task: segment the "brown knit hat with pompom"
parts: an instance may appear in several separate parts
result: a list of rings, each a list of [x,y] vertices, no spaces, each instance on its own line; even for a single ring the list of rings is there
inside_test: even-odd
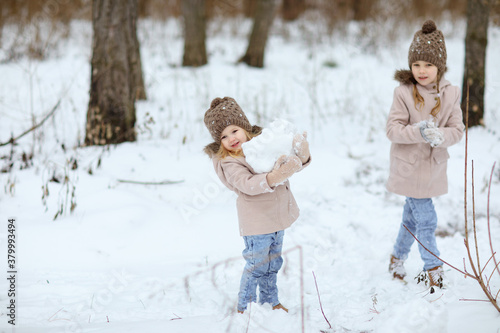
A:
[[[206,112],[204,118],[204,122],[211,135],[215,142],[220,144],[221,140],[221,134],[226,127],[230,125],[236,125],[250,132],[252,131],[252,126],[243,111],[233,98],[229,97],[225,97],[223,98],[215,98],[211,103],[210,107]]]
[[[438,31],[435,22],[431,20],[428,20],[424,22],[421,30],[417,31],[409,48],[408,61],[410,69],[413,63],[420,60],[428,62],[434,65],[443,73],[446,71],[446,63],[447,55],[445,41],[443,34],[439,29]]]

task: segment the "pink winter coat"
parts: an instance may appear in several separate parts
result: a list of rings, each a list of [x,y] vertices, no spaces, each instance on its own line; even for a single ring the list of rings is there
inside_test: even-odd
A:
[[[462,119],[462,112],[460,106],[460,92],[458,87],[450,85],[449,81],[442,79],[440,83],[441,110],[434,121],[444,134],[444,142],[437,147],[433,148],[423,138],[420,132],[420,128],[416,124],[422,121],[432,119],[430,113],[436,102],[437,93],[436,85],[421,86],[417,83],[417,89],[425,101],[424,108],[420,111],[416,109],[412,93],[413,85],[410,81],[411,72],[399,71],[406,75],[396,74],[396,79],[400,79],[401,85],[395,89],[393,103],[387,120],[386,131],[387,136],[392,143],[390,153],[390,174],[386,186],[388,191],[409,197],[418,198],[429,198],[445,194],[448,190],[447,169],[447,161],[450,157],[446,148],[460,141],[463,135],[464,125]]]
[[[278,231],[288,228],[299,217],[299,210],[290,188],[290,183],[288,180],[282,185],[272,188],[267,184],[266,173],[257,174],[247,162],[244,157],[235,158],[230,156],[221,160],[214,156],[212,160],[215,170],[218,176],[224,185],[237,194],[237,207],[240,235],[243,236],[272,233]],[[306,167],[310,162],[307,162],[302,168]]]

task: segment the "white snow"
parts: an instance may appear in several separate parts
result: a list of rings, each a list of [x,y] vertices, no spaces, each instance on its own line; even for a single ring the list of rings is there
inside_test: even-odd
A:
[[[89,22],[73,22],[69,39],[61,42],[48,59],[0,62],[0,143],[33,126],[33,117],[39,122],[61,98],[60,108],[41,128],[21,139],[16,147],[0,146],[0,169],[8,165],[11,153],[16,158],[11,173],[0,173],[0,261],[4,276],[0,283],[0,332],[14,332],[7,322],[7,218],[14,217],[17,223],[17,314],[15,332],[103,332],[215,332],[497,332],[500,328],[500,314],[485,299],[477,283],[445,265],[449,288],[440,300],[428,301],[426,289],[414,282],[423,265],[415,244],[406,263],[408,285],[392,280],[388,272],[389,258],[400,223],[404,198],[387,192],[384,185],[388,175],[390,143],[385,136],[385,123],[396,83],[392,78],[395,69],[406,67],[407,51],[414,31],[384,39],[382,24],[376,41],[367,40],[357,31],[365,31],[354,23],[327,37],[320,22],[276,23],[269,38],[264,70],[234,63],[244,53],[251,21],[239,19],[210,24],[208,44],[209,65],[198,68],[182,68],[182,21],[141,21],[139,33],[148,99],[137,103],[138,141],[109,147],[77,147],[83,140],[88,99],[92,32]],[[291,310],[288,314],[255,304],[244,316],[235,313],[239,281],[244,264],[236,214],[235,195],[221,184],[202,148],[212,140],[203,123],[203,115],[214,97],[234,96],[252,124],[266,125],[275,119],[286,119],[307,133],[313,161],[309,167],[291,177],[291,187],[302,214],[296,223],[284,233],[284,265],[279,275],[280,301]],[[500,67],[495,60],[500,51],[500,28],[490,27],[487,58],[485,127],[470,129],[468,153],[468,226],[472,226],[471,169],[474,160],[476,222],[481,264],[485,264],[491,256],[487,228],[487,186],[494,161],[500,162],[500,84]],[[449,193],[434,200],[439,220],[437,241],[443,259],[458,268],[471,271],[463,241],[465,139],[449,149],[451,157],[448,164]],[[458,86],[462,82],[465,27],[464,23],[444,23],[448,54],[447,80]],[[500,250],[500,174],[497,162],[491,190],[490,220],[493,248]],[[136,185],[118,180],[152,182],[181,181],[170,185]],[[16,30],[4,27],[2,39],[14,41]],[[332,327],[323,319],[312,271],[316,277],[323,310]],[[500,287],[500,276],[494,274],[489,286],[496,292]],[[23,152],[35,156],[26,169],[21,157]],[[323,64],[334,61],[339,65],[333,68]],[[491,261],[484,274],[491,276]],[[72,199],[77,207],[70,213]],[[53,219],[63,206],[63,214]],[[50,181],[55,175],[61,182]]]
[[[258,136],[249,141],[245,142],[242,146],[246,160],[251,167],[258,173],[270,172],[273,168],[278,158],[283,155],[288,156],[294,154],[293,143],[293,139],[296,133],[295,125],[283,119],[277,119],[270,123],[268,127],[263,128],[262,133]]]

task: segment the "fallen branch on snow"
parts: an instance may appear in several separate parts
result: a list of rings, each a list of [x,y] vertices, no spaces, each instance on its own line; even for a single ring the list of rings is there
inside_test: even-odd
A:
[[[55,112],[59,107],[62,99],[62,97],[61,97],[56,104],[48,114],[37,124],[31,127],[30,129],[26,130],[22,133],[16,137],[12,137],[9,141],[2,143],[0,143],[0,147],[3,146],[10,144],[14,144],[15,142],[36,129],[43,125],[47,119],[48,120],[51,116],[53,116]]]
[[[174,181],[166,180],[157,182],[151,181],[140,181],[126,180],[118,179],[117,181],[121,183],[137,184],[142,185],[165,185],[176,184],[184,182],[184,180]]]

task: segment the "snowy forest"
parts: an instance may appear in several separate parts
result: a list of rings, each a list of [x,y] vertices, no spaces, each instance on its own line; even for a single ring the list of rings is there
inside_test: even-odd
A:
[[[107,332],[111,333],[142,332],[324,332],[500,332],[500,189],[500,2],[496,0],[421,1],[355,0],[1,0],[0,7],[0,249],[4,277],[0,285],[0,332]],[[419,279],[423,265],[416,241],[405,264],[408,275],[404,283],[393,278],[387,267],[401,222],[405,197],[389,192],[385,186],[389,176],[391,143],[386,134],[386,123],[398,82],[394,79],[395,70],[408,69],[408,49],[415,33],[430,18],[444,34],[447,51],[445,78],[461,90],[460,103],[466,130],[460,142],[448,148],[448,194],[433,198],[438,218],[436,237],[448,287],[433,295]],[[213,141],[203,119],[214,97],[234,97],[252,124],[268,129],[278,122],[292,124],[297,132],[307,132],[312,164],[289,179],[301,216],[285,233],[282,256],[285,261],[278,275],[279,296],[288,311],[275,311],[267,304],[252,303],[242,315],[236,311],[245,245],[239,233],[236,194],[222,184],[203,148]]]

